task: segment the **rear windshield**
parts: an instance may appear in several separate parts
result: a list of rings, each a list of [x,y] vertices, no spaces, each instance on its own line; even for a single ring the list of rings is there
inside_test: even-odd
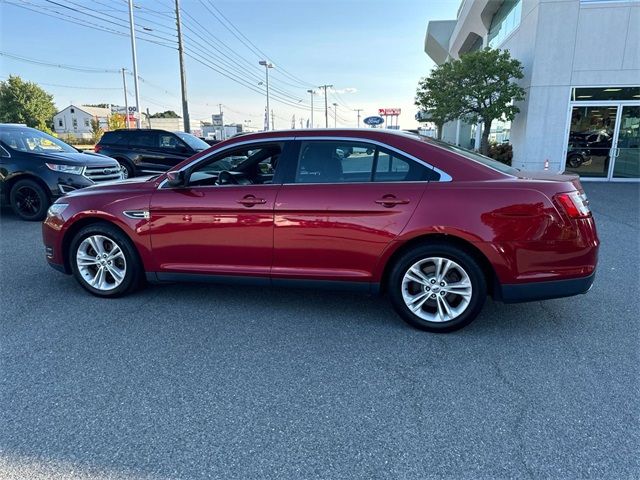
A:
[[[505,174],[514,176],[518,176],[520,170],[502,163],[488,157],[480,154],[477,152],[460,147],[432,138],[428,138],[417,134],[406,132],[402,132],[403,135],[410,136],[417,139],[434,144],[442,148],[484,165]]]
[[[174,132],[177,136],[193,149],[196,150],[203,150],[209,148],[210,145],[198,138],[193,135],[183,132]]]
[[[515,168],[502,163],[473,151],[446,143],[446,142],[430,139],[430,141],[443,148],[489,167],[502,173],[514,176],[518,175],[519,170]]]

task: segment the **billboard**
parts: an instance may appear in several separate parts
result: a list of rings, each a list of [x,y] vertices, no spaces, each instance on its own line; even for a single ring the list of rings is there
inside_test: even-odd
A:
[[[223,115],[221,114],[213,114],[212,117],[212,124],[213,126],[222,127],[223,125]]]
[[[377,113],[381,116],[401,115],[401,109],[399,108],[379,108]]]

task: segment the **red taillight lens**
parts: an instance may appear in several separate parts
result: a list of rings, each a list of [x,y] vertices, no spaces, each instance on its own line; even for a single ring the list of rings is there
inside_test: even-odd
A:
[[[558,194],[554,197],[563,208],[566,214],[571,218],[585,218],[590,216],[591,214],[588,204],[587,198],[585,194],[577,191],[572,192]]]
[[[94,147],[94,151],[95,153],[99,153],[101,149],[101,146],[97,144]]]

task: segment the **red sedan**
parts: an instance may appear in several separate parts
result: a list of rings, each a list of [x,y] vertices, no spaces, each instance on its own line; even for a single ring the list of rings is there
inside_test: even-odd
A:
[[[387,292],[398,313],[413,326],[430,331],[452,331],[470,323],[480,312],[487,294],[505,302],[529,301],[587,293],[594,279],[599,241],[586,198],[577,176],[522,172],[471,152],[409,134],[373,129],[351,130],[297,130],[246,135],[230,139],[196,155],[162,175],[85,188],[59,199],[51,208],[42,228],[47,260],[56,269],[74,276],[87,291],[102,297],[114,297],[131,292],[145,282],[216,281],[271,285],[352,288],[372,293]]]

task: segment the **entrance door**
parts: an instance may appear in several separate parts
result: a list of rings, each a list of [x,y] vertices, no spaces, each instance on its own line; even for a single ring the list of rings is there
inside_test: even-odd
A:
[[[623,106],[620,117],[617,139],[613,155],[614,159],[613,171],[612,176],[617,179],[624,178],[640,178],[640,106]]]
[[[616,122],[619,106],[606,105],[573,106],[572,108],[565,171],[576,173],[583,177],[593,177],[608,178],[609,174]]]

